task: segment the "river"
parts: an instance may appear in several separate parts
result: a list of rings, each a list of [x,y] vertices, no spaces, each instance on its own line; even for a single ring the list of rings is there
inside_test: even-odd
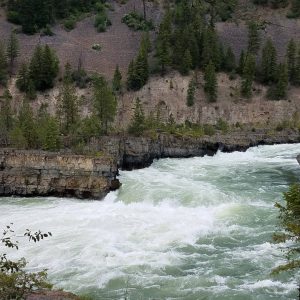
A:
[[[270,276],[271,269],[285,261],[280,246],[272,243],[272,236],[278,221],[278,211],[274,206],[275,201],[282,201],[282,192],[286,191],[289,184],[300,179],[300,168],[295,159],[300,152],[300,144],[254,147],[243,153],[218,153],[213,157],[181,159],[163,159],[155,162],[148,168],[132,171],[121,171],[120,180],[123,184],[120,190],[111,193],[102,201],[84,201],[72,199],[44,198],[23,199],[19,198],[0,198],[0,227],[13,222],[15,231],[21,234],[27,228],[51,231],[54,237],[37,244],[28,243],[20,237],[20,248],[15,257],[25,256],[29,262],[28,268],[34,272],[47,267],[50,280],[56,287],[83,294],[88,294],[95,299],[204,299],[240,300],[255,299],[295,299],[297,295],[297,277],[290,274]]]

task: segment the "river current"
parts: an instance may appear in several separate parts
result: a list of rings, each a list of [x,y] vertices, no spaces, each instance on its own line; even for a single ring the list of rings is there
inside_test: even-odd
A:
[[[300,144],[254,147],[245,152],[219,153],[212,157],[181,159],[163,159],[155,162],[148,168],[132,171],[122,171],[120,175],[121,189],[111,193],[102,201],[82,201],[73,199],[43,198],[24,199],[18,198],[0,198],[0,229],[13,221],[16,233],[22,233],[28,228],[52,232],[53,237],[34,245],[20,238],[20,249],[12,256],[27,258],[29,271],[37,271],[47,267],[50,281],[56,286],[80,294],[88,294],[94,299],[228,299],[233,300],[262,299],[296,299],[298,276],[293,274],[270,275],[272,268],[284,262],[284,255],[281,250],[282,245],[272,244],[272,235],[278,223],[278,211],[274,206],[275,201],[282,202],[282,192],[287,191],[288,185],[300,179],[300,168],[295,158],[300,152]]]

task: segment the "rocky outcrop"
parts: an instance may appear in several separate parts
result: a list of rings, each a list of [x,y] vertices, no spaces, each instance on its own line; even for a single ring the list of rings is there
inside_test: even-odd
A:
[[[300,155],[298,155],[297,158],[298,163],[300,164]]]
[[[56,196],[71,197],[100,199],[110,191],[119,187],[119,183],[116,178],[117,172],[116,162],[112,158],[104,156],[97,157],[68,154],[53,153],[36,151],[20,151],[6,149],[8,150],[0,150],[0,196],[9,196],[13,195],[26,196]]]
[[[126,170],[131,170],[137,168],[141,168],[149,166],[155,159],[170,157],[171,158],[183,158],[195,156],[213,155],[218,151],[228,152],[237,151],[246,151],[250,146],[279,144],[286,143],[300,143],[300,136],[298,131],[290,130],[286,130],[273,132],[263,129],[257,130],[241,131],[225,134],[220,133],[210,137],[206,136],[198,138],[193,138],[174,136],[158,133],[155,138],[126,136],[124,137],[104,137],[92,145],[98,151],[100,150],[114,156],[118,162],[119,167]]]
[[[101,199],[110,191],[118,188],[120,184],[116,178],[119,168],[130,170],[149,166],[155,159],[170,157],[171,158],[182,158],[196,156],[213,155],[218,151],[228,152],[237,151],[245,151],[251,146],[272,144],[293,143],[300,143],[299,131],[287,130],[273,132],[262,129],[253,131],[240,131],[223,134],[219,133],[211,137],[207,136],[196,138],[183,137],[159,133],[154,137],[112,136],[106,136],[94,141],[89,147],[89,151],[95,153],[106,153],[106,155],[90,156],[76,155],[68,153],[51,153],[47,152],[0,149],[0,196],[9,196],[13,195],[26,196],[56,196]]]

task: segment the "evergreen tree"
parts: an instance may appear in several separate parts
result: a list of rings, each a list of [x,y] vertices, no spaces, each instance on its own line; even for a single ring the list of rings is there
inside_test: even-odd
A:
[[[259,28],[258,24],[253,21],[250,21],[248,25],[248,53],[252,54],[253,55],[257,55],[258,52],[260,47],[260,35]]]
[[[275,82],[277,74],[277,55],[276,48],[275,48],[271,39],[268,39],[262,51],[261,68],[261,74],[263,83],[269,84],[273,82]]]
[[[53,82],[57,75],[59,70],[59,64],[58,59],[56,55],[52,49],[47,45],[46,44],[43,51],[42,64],[42,69],[43,67],[42,73],[44,78],[43,79],[43,86],[42,90],[48,89],[53,87]]]
[[[286,64],[281,63],[278,67],[278,77],[277,82],[275,87],[274,96],[274,100],[276,100],[285,99],[287,95],[288,81],[288,70]]]
[[[9,137],[9,133],[13,127],[13,114],[11,104],[12,97],[9,91],[7,90],[6,89],[3,95],[3,99],[1,103],[0,104],[0,141],[3,143],[7,145]]]
[[[34,85],[37,90],[42,90],[43,88],[43,47],[40,45],[38,45],[35,49],[30,61],[29,69],[29,73],[30,79],[32,79]]]
[[[134,90],[138,90],[144,86],[148,80],[149,75],[148,54],[147,49],[141,44],[137,58],[129,64],[127,76],[127,87],[130,91],[130,89]]]
[[[245,61],[246,57],[244,50],[242,50],[240,55],[238,68],[238,72],[241,76],[243,73],[245,65]]]
[[[37,128],[35,120],[32,109],[29,104],[26,100],[24,100],[18,116],[18,123],[24,137],[26,141],[26,144],[28,148],[35,148],[37,145],[38,141]]]
[[[276,232],[273,236],[274,241],[278,243],[284,243],[286,248],[286,254],[288,262],[286,264],[276,267],[272,272],[276,274],[284,271],[299,270],[300,262],[298,254],[300,250],[299,244],[300,236],[299,211],[300,213],[300,184],[296,183],[289,187],[288,191],[284,193],[284,205],[277,202],[275,206],[279,209],[280,214],[279,216],[280,224],[283,230],[280,230],[280,233]]]
[[[63,131],[66,133],[70,133],[73,128],[73,131],[79,117],[78,98],[76,94],[75,86],[72,82],[72,80],[69,68],[70,65],[67,64],[65,67],[65,74],[63,83],[62,88],[58,97],[58,105],[59,103],[58,113],[60,117]]]
[[[245,98],[250,98],[252,94],[252,89],[253,81],[255,77],[255,74],[256,64],[254,55],[248,53],[245,60],[245,64],[242,77],[242,85],[241,90],[242,96],[247,97]]]
[[[288,43],[286,56],[287,62],[288,74],[290,82],[293,83],[294,83],[295,77],[296,65],[297,47],[295,42],[292,38]]]
[[[40,147],[45,150],[50,151],[54,151],[59,149],[60,147],[60,134],[59,125],[57,119],[53,117],[49,116],[50,115],[46,113],[41,116],[40,117],[38,121],[39,125],[38,130],[38,135],[40,143]]]
[[[294,82],[293,82],[296,86],[300,86],[300,49],[298,49],[297,57],[296,60],[295,73],[294,78]]]
[[[216,70],[219,70],[221,65],[221,60],[220,45],[215,29],[213,27],[209,27],[203,32],[202,37],[202,51],[201,64],[204,68],[205,67],[209,64],[210,61],[212,61],[214,65]]]
[[[19,90],[23,92],[27,92],[30,79],[30,76],[28,66],[26,63],[23,63],[20,68],[18,74],[16,84]]]
[[[147,51],[147,53],[151,52],[151,44],[150,35],[149,31],[147,31],[143,33],[141,44],[141,47]]]
[[[5,86],[7,81],[7,63],[6,56],[3,44],[1,42],[0,44],[0,85]]]
[[[183,75],[188,75],[190,70],[192,66],[192,58],[189,50],[187,48],[182,59],[180,67],[180,73]]]
[[[161,72],[163,76],[164,75],[166,68],[171,62],[170,45],[171,29],[171,25],[170,18],[168,13],[166,13],[162,22],[160,25],[156,45],[156,56],[158,59],[159,64],[161,68]]]
[[[115,117],[117,108],[117,104],[116,99],[112,91],[103,77],[97,75],[93,79],[93,94],[94,114],[101,126],[102,131],[107,134],[109,123],[113,122]]]
[[[122,77],[121,73],[119,69],[119,66],[117,65],[115,70],[113,79],[112,84],[113,91],[120,91],[122,88]]]
[[[15,147],[19,149],[23,149],[28,147],[26,138],[25,137],[23,131],[20,127],[20,126],[15,125],[17,126],[14,126],[10,133],[9,140],[10,140],[10,144],[14,147]]]
[[[44,46],[38,45],[35,50],[31,59],[29,67],[30,72],[30,76],[36,89],[42,91],[53,87],[53,83],[58,73],[59,69],[59,62],[57,57],[55,53],[48,45]]]
[[[287,15],[289,16],[287,17],[298,18],[300,17],[300,0],[292,0],[291,12]]]
[[[187,106],[191,107],[192,106],[194,105],[194,101],[196,88],[196,83],[194,78],[192,78],[189,83],[188,89],[187,92]]]
[[[223,64],[224,66],[224,70],[228,72],[231,72],[235,70],[236,68],[236,59],[234,54],[231,48],[232,47],[228,47],[225,55]]]
[[[10,75],[12,75],[15,59],[16,59],[19,53],[19,45],[17,37],[15,33],[15,32],[12,31],[8,40],[7,45],[7,55],[9,62]]]
[[[136,78],[139,83],[139,88],[140,88],[145,85],[148,79],[149,75],[148,55],[147,50],[141,45],[139,52],[139,53],[135,62],[135,70]]]
[[[134,110],[134,114],[132,118],[131,123],[128,129],[128,132],[135,135],[141,135],[145,129],[145,117],[141,102],[139,98],[137,98],[135,104]]]
[[[210,62],[205,69],[204,78],[205,82],[204,89],[208,97],[208,100],[211,102],[215,102],[217,99],[217,79],[214,65],[212,61],[210,61]]]
[[[127,87],[129,90],[134,89],[135,85],[135,67],[134,60],[132,60],[129,65],[128,67],[127,76]]]

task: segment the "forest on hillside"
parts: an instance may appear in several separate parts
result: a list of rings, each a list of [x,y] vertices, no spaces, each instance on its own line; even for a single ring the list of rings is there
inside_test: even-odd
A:
[[[56,150],[62,147],[83,147],[91,138],[112,132],[117,133],[125,129],[113,127],[116,114],[119,96],[127,91],[137,91],[143,88],[154,72],[163,76],[173,70],[177,70],[183,76],[191,76],[186,97],[186,107],[193,107],[195,102],[195,92],[200,88],[198,76],[199,72],[203,73],[204,83],[203,87],[207,101],[213,103],[218,101],[218,73],[227,73],[232,80],[240,79],[240,96],[245,99],[251,99],[255,82],[268,86],[267,99],[272,100],[287,99],[289,86],[300,86],[300,47],[297,40],[291,39],[287,46],[284,60],[278,57],[277,50],[272,39],[262,40],[262,33],[266,24],[253,20],[244,20],[247,27],[247,47],[237,54],[221,40],[216,29],[216,23],[230,21],[238,10],[239,1],[235,0],[226,1],[204,0],[163,1],[163,13],[158,25],[148,17],[147,10],[148,1],[141,1],[144,8],[143,13],[132,11],[125,15],[122,20],[131,31],[142,31],[142,37],[137,56],[129,63],[126,78],[116,65],[112,82],[97,73],[87,73],[79,58],[77,69],[68,64],[62,66],[56,51],[46,44],[38,44],[30,58],[22,63],[15,73],[16,61],[22,51],[18,38],[19,31],[12,31],[9,38],[0,44],[0,84],[5,88],[10,77],[16,77],[16,87],[24,96],[18,112],[14,112],[11,105],[13,96],[7,89],[2,96],[0,118],[1,128],[1,143],[21,148],[40,148],[48,150]],[[21,30],[27,34],[53,35],[52,26],[59,21],[70,31],[80,16],[95,15],[95,31],[104,32],[111,23],[108,15],[114,11],[113,4],[109,1],[90,0],[86,1],[67,0],[63,1],[49,0],[42,1],[32,0],[7,0],[4,4],[8,21],[20,26]],[[145,115],[140,99],[136,98],[134,112],[130,125],[126,130],[131,134],[140,135],[146,131],[160,129],[169,133],[203,135],[212,135],[219,130],[228,131],[230,126],[221,118],[215,126],[204,124],[176,124],[171,114],[167,123],[161,121],[155,115]],[[286,1],[279,0],[265,1],[253,0],[253,4],[263,7],[269,7],[274,10],[286,8],[288,18],[298,18],[300,9],[300,0]],[[56,86],[60,87],[55,114],[50,114],[45,104],[34,112],[31,105],[38,95]],[[75,89],[92,88],[92,97],[91,110],[88,116],[81,116],[82,102]],[[282,126],[298,126],[298,120]],[[94,44],[95,51],[100,51],[101,45]]]

